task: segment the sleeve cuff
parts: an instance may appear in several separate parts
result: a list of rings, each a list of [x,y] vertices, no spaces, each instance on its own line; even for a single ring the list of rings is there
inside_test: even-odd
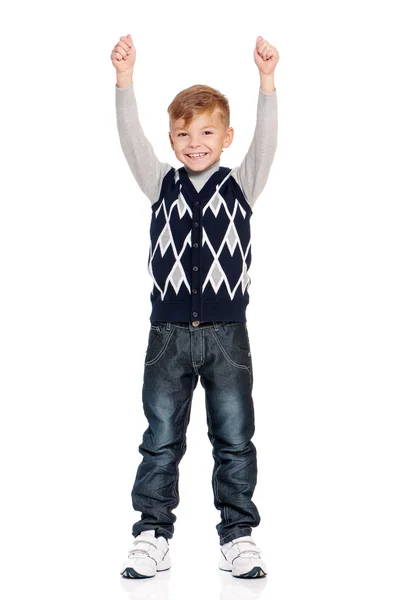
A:
[[[121,88],[117,86],[117,83],[115,83],[115,87],[118,92],[122,93],[126,91],[131,89],[133,86],[134,81],[132,81],[132,83],[127,87]]]
[[[267,93],[262,90],[261,87],[259,89],[262,94],[266,96],[269,96],[276,95],[277,90],[275,86],[275,88],[273,92]]]

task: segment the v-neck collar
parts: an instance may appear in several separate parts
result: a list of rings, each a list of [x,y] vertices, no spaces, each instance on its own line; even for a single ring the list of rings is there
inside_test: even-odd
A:
[[[217,183],[223,179],[230,169],[220,166],[219,169],[212,174],[200,190],[199,193],[193,184],[190,179],[184,166],[177,170],[180,172],[180,178],[182,183],[187,190],[191,197],[197,200],[200,200],[209,193],[211,189],[216,187]]]

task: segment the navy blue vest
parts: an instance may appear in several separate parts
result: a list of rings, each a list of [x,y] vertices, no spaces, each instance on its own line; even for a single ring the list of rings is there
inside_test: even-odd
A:
[[[198,193],[183,166],[177,170],[172,167],[164,177],[159,199],[152,205],[148,270],[153,280],[153,289],[150,296],[152,305],[150,321],[233,321],[246,322],[246,307],[249,302],[248,288],[250,284],[248,273],[251,262],[251,246],[250,221],[252,210],[236,180],[230,175],[231,169],[221,166],[210,177]]]

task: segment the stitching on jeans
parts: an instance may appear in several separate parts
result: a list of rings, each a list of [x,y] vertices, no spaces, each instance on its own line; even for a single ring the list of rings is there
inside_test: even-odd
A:
[[[220,499],[218,482],[217,478],[220,465],[221,465],[221,461],[219,459],[217,455],[216,456],[216,466],[215,473],[214,477],[215,489],[216,498],[219,503],[221,503],[221,499]]]
[[[251,372],[249,367],[248,366],[239,364],[232,360],[232,359],[228,354],[221,343],[217,335],[213,329],[212,333],[215,338],[217,343],[226,359],[234,366],[241,369],[246,369],[249,373],[251,376]]]
[[[203,327],[201,332],[200,330],[200,352],[201,354],[199,363],[196,363],[196,366],[200,366],[204,364],[204,334]]]
[[[196,332],[200,337],[199,343],[200,351],[200,357],[199,362],[194,363],[193,360],[193,356],[191,353],[192,363],[195,369],[195,371],[199,376],[199,373],[196,368],[197,367],[202,366],[204,363],[204,334],[203,327],[201,331],[194,332],[196,336]]]
[[[199,373],[197,369],[197,365],[194,361],[194,352],[192,340],[191,336],[189,336],[190,347],[190,351],[191,361],[195,374],[199,376]],[[198,331],[194,333],[196,334],[197,333],[202,333]]]
[[[219,491],[216,473],[218,470],[221,463],[216,453],[214,446],[215,437],[213,433],[212,425],[212,421],[209,406],[209,402],[207,397],[205,398],[206,410],[209,421],[209,425],[208,427],[212,444],[215,462],[214,477],[214,492],[216,500],[221,504],[221,500],[219,495]]]
[[[164,353],[168,345],[172,335],[174,331],[174,327],[172,326],[169,332],[163,347],[155,358],[150,361],[145,361],[145,365],[150,366],[156,363]]]
[[[228,506],[226,505],[224,505],[224,519],[225,523],[230,522],[229,511]]]
[[[187,408],[183,426],[184,433],[186,431],[187,427],[188,420],[190,415],[190,406],[192,402],[193,395],[195,383],[195,378],[193,375],[192,379],[191,388],[191,392],[189,398],[188,408]],[[182,445],[181,443],[181,448],[185,447],[186,449],[186,441],[183,437]]]
[[[233,539],[240,537],[244,535],[251,535],[251,529],[249,528],[245,528],[243,529],[238,530],[235,532],[233,532],[221,538],[221,544],[227,543],[229,542],[225,542],[226,538],[230,537],[232,534],[234,537]]]
[[[179,469],[179,463],[182,458],[182,456],[176,465],[177,471],[177,477],[173,485],[173,489],[175,494],[177,500],[178,492],[177,487],[179,475],[178,467]],[[187,424],[190,413],[190,409],[189,404],[187,408],[183,426],[183,431],[186,431]],[[191,391],[189,398],[189,403],[191,403],[195,386],[195,376],[192,376]],[[183,454],[185,452],[184,445],[186,450],[186,441],[183,436],[182,443],[181,441],[180,449],[183,450]]]
[[[249,355],[251,358],[251,347],[249,335],[248,330],[247,323],[245,323],[245,328],[246,338],[248,343],[249,349]],[[251,386],[253,386],[253,370],[252,365],[249,370],[250,376]],[[252,359],[250,361],[252,364]]]

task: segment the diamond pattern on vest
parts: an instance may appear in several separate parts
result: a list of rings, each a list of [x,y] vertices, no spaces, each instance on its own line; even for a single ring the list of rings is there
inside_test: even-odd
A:
[[[213,262],[210,267],[208,274],[203,284],[202,290],[204,290],[207,284],[210,283],[216,294],[223,281],[227,288],[231,301],[241,283],[242,293],[243,295],[250,279],[247,273],[247,266],[246,261],[251,245],[251,240],[244,251],[235,225],[234,221],[238,208],[245,219],[247,213],[236,198],[232,214],[228,209],[227,204],[219,191],[219,185],[217,185],[215,194],[213,196],[203,209],[203,216],[209,207],[217,218],[222,205],[230,221],[227,231],[218,249],[214,250],[208,235],[203,227],[203,246],[207,243],[214,258]],[[226,274],[222,268],[219,258],[225,245],[227,246],[232,257],[238,245],[242,258],[242,272],[240,278],[232,290],[231,285]]]
[[[179,196],[171,205],[168,213],[164,199],[156,211],[154,216],[158,217],[159,213],[162,211],[165,217],[166,222],[163,229],[156,242],[155,247],[152,252],[152,243],[150,243],[150,256],[148,266],[148,270],[153,280],[154,284],[161,293],[162,301],[166,294],[169,283],[173,286],[174,290],[177,296],[183,282],[190,292],[190,287],[184,270],[181,264],[180,260],[188,244],[191,245],[191,232],[185,237],[185,242],[179,254],[176,248],[170,225],[170,219],[172,211],[177,208],[180,219],[188,212],[192,218],[192,212],[181,191]],[[164,255],[169,246],[171,246],[174,254],[175,262],[166,280],[164,289],[161,288],[157,282],[152,270],[152,259],[159,247],[162,257]]]
[[[207,245],[213,258],[207,273],[202,273],[203,280],[202,293],[207,286],[211,285],[216,295],[223,281],[232,301],[240,285],[243,294],[250,281],[247,271],[247,260],[250,251],[251,240],[244,249],[235,222],[238,212],[246,220],[247,212],[236,197],[234,202],[232,212],[228,209],[228,204],[219,190],[231,174],[229,172],[221,183],[217,185],[214,193],[202,210],[202,218],[204,218],[207,211],[211,211],[216,223],[203,219],[212,227],[216,227],[222,210],[225,233],[218,247],[214,247],[210,235],[206,230],[205,224],[202,228],[202,247]],[[183,283],[191,294],[189,280],[182,264],[181,260],[186,250],[190,251],[192,244],[192,232],[191,227],[178,252],[170,223],[174,212],[174,220],[177,212],[180,221],[188,214],[192,220],[192,211],[183,193],[181,185],[178,198],[171,203],[168,210],[165,197],[153,215],[157,220],[161,214],[165,222],[153,248],[151,240],[149,253],[148,270],[155,287],[160,291],[162,301],[171,285],[177,297]],[[170,250],[173,254],[173,264],[168,273],[163,288],[157,281],[152,268],[153,259],[158,251],[163,256]],[[225,247],[232,258],[235,252],[240,252],[241,273],[235,285],[229,281],[226,273],[223,268],[221,255]],[[225,217],[229,220],[229,224],[225,226]],[[176,181],[178,180],[178,170],[175,175]],[[223,234],[218,228],[219,234]]]

